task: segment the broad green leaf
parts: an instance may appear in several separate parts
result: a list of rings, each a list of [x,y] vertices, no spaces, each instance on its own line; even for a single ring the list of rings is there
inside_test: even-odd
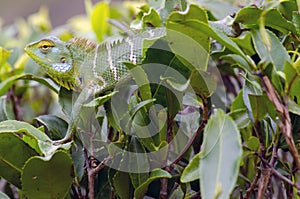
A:
[[[271,63],[275,66],[276,70],[283,71],[284,66],[286,62],[290,62],[290,58],[286,50],[283,46],[279,40],[275,35],[275,34],[268,30],[266,30],[267,34],[267,38],[268,37],[270,42],[270,46],[266,45],[263,41],[262,34],[261,36],[261,31],[258,29],[253,29],[252,31],[252,35],[254,46],[257,52],[260,57],[266,64]]]
[[[221,199],[229,197],[235,185],[238,176],[240,161],[242,156],[242,152],[241,137],[236,125],[230,116],[226,115],[222,110],[216,109],[206,125],[204,132],[204,140],[201,151],[202,155],[200,158],[200,178],[201,194],[202,198],[209,199],[217,198]]]
[[[259,140],[258,138],[254,136],[250,136],[248,140],[246,142],[246,147],[250,149],[250,150],[257,151],[259,150],[260,144]]]
[[[39,154],[35,151],[24,142],[21,138],[16,135],[12,133],[6,132],[1,132],[0,135],[0,176],[7,180],[9,182],[16,186],[16,187],[21,188],[21,182],[20,180],[22,169],[26,161],[31,157]]]
[[[184,23],[187,21],[192,20],[203,23],[207,25],[208,24],[208,20],[206,12],[201,8],[195,5],[191,5],[186,12],[173,12],[168,18],[166,23],[167,33],[167,39],[169,43],[170,47],[177,57],[186,65],[190,65],[192,68],[204,71],[206,71],[208,62],[210,47],[210,42],[209,35]]]
[[[245,128],[249,125],[251,121],[247,112],[247,109],[246,108],[242,108],[240,109],[235,109],[235,110],[230,112],[229,116],[233,119],[239,129]]]
[[[235,13],[238,11],[238,7],[228,1],[214,0],[209,1],[205,0],[196,0],[195,2],[202,7],[211,12],[212,12],[213,16],[217,18],[218,19],[222,19],[229,15],[233,14],[231,13]]]
[[[246,26],[249,27],[258,27],[259,24],[261,19],[262,13],[264,16],[264,22],[267,27],[270,27],[280,31],[286,34],[287,33],[289,32],[296,33],[296,30],[293,24],[289,21],[285,19],[279,11],[275,9],[263,10],[259,8],[253,6],[251,7],[247,7],[240,9],[235,18],[235,22],[237,23],[241,23]]]
[[[200,153],[199,153],[195,155],[186,167],[183,172],[180,178],[180,181],[183,183],[191,182],[195,180],[199,179],[200,169],[199,165],[200,163],[200,159],[202,154]]]
[[[150,83],[147,74],[144,70],[142,66],[133,64],[128,62],[125,62],[124,64],[128,69],[131,75],[134,79],[136,83],[139,87],[141,98],[144,100],[148,100],[152,98],[151,88],[150,87]]]
[[[251,39],[252,34],[250,32],[246,32],[244,33],[238,37],[232,38],[230,39],[233,40],[247,55],[251,56],[255,54],[256,54],[254,47],[253,48],[252,37]]]
[[[31,80],[36,81],[42,84],[43,84],[55,92],[58,93],[58,90],[56,86],[54,86],[51,80],[44,78],[35,76],[31,74],[23,74],[19,75],[13,76],[0,83],[0,96],[4,95],[12,86],[16,81],[21,80]]]
[[[136,19],[131,22],[130,27],[130,28],[135,29],[142,29],[146,27],[161,27],[162,22],[159,14],[156,9],[151,8],[146,4],[140,7],[140,12],[136,15]]]
[[[72,160],[69,154],[65,152],[61,151],[57,151],[51,158],[37,157],[33,157],[28,160],[25,165],[23,169],[22,176],[22,190],[25,196],[29,198],[35,198],[38,196],[39,199],[43,199],[64,198],[68,193],[73,180],[73,174]]]
[[[53,140],[61,139],[64,137],[68,127],[68,124],[62,119],[54,115],[41,115],[33,119],[40,124],[46,127],[49,134],[49,137]]]
[[[238,94],[233,101],[230,108],[230,111],[233,112],[233,111],[241,109],[246,108],[243,100],[243,90],[241,89]]]
[[[79,95],[74,94],[70,91],[63,87],[60,87],[58,94],[59,99],[58,100],[63,112],[67,115],[69,116],[71,115],[74,101],[72,100],[76,100],[76,98]],[[75,97],[73,96],[77,96]]]
[[[121,171],[116,171],[115,175],[114,175],[112,183],[116,194],[122,199],[126,199],[131,198],[130,195],[130,179],[129,174]]]
[[[190,84],[196,94],[202,96],[206,98],[210,97],[212,95],[216,89],[217,85],[217,81],[213,78],[213,76],[206,72],[194,70],[195,71],[192,71],[189,81],[190,79]]]
[[[234,53],[235,53],[239,55],[244,59],[245,59],[252,69],[255,69],[256,67],[252,61],[239,47],[236,43],[235,43],[228,37],[222,32],[211,27],[206,23],[199,20],[193,19],[187,19],[185,20],[169,21],[168,23],[180,24],[184,27],[188,27],[188,28],[193,30],[194,31],[203,33],[208,36],[209,36],[218,41],[218,42],[226,47]]]
[[[240,55],[234,54],[229,54],[219,57],[223,60],[227,60],[230,64],[235,65],[236,65],[240,68],[242,69],[246,69],[247,71],[251,71],[251,69],[249,65]]]
[[[136,136],[133,136],[130,141],[129,146],[128,148],[130,152],[136,153],[136,155],[132,156],[130,160],[129,158],[128,165],[130,167],[130,164],[134,164],[135,166],[133,167],[137,168],[133,174],[133,172],[129,173],[133,187],[135,188],[139,187],[142,183],[146,181],[148,177],[148,173],[144,173],[141,171],[150,170],[150,163],[146,160],[148,160],[148,156],[146,151],[144,147],[140,142]]]
[[[138,199],[142,199],[144,195],[147,191],[149,184],[155,180],[162,178],[170,178],[172,177],[168,172],[161,169],[154,169],[151,173],[149,177],[145,182],[135,189],[134,194],[135,198]]]
[[[292,21],[292,16],[293,12],[297,11],[298,9],[297,3],[296,0],[283,0],[279,2],[281,3],[280,4],[278,8],[278,9],[282,15],[286,18],[288,19],[286,20]]]
[[[300,116],[300,106],[298,104],[291,100],[289,100],[288,105],[289,112],[291,112],[292,113]]]
[[[266,95],[252,95],[250,94],[248,95],[251,106],[251,110],[255,122],[258,121],[262,120],[266,115],[267,114],[269,115],[275,120],[276,115],[275,106],[268,98]]]
[[[245,106],[246,107],[250,118],[253,123],[254,121],[253,114],[249,97],[249,95],[254,95],[259,96],[263,94],[263,92],[260,83],[260,79],[256,76],[252,75],[248,73],[246,76],[244,76],[245,81],[243,85],[243,93],[242,91],[243,102]]]
[[[99,41],[102,41],[104,36],[108,31],[108,26],[107,19],[108,19],[110,15],[108,2],[106,1],[102,1],[98,3],[97,3],[93,9],[92,13],[91,14],[91,19],[92,27]]]
[[[25,135],[29,136],[37,140],[48,142],[46,141],[50,141],[50,138],[43,132],[31,125],[25,122],[18,121],[14,120],[8,120],[0,122],[0,133],[7,132],[17,133],[21,133]]]
[[[299,100],[300,95],[299,92],[300,84],[300,80],[299,67],[296,67],[295,64],[293,64],[286,62],[284,66],[284,72],[286,81],[285,88],[285,92],[293,98],[295,95]]]
[[[300,34],[300,16],[299,12],[294,11],[292,15],[292,20],[296,28],[296,31],[298,35],[299,38]]]

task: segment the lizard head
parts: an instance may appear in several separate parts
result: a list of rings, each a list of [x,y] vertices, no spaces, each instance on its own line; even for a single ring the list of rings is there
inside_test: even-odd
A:
[[[81,83],[78,77],[76,69],[73,63],[73,57],[72,53],[69,49],[67,43],[66,43],[55,37],[47,37],[40,40],[29,44],[25,47],[25,51],[35,62],[39,64],[50,77],[60,85],[66,88],[71,90],[80,91],[80,87]]]

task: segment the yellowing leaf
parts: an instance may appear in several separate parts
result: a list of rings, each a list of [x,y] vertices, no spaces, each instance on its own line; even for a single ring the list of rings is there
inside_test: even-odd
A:
[[[110,15],[108,2],[104,1],[100,2],[101,3],[96,4],[93,10],[91,15],[91,19],[92,27],[99,41],[101,41],[103,40],[103,36],[107,33],[108,29],[108,25],[107,20],[109,18],[109,14]]]

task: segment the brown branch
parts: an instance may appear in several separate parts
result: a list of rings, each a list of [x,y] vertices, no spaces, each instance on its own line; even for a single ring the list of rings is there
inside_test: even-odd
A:
[[[300,157],[292,136],[292,127],[288,109],[287,104],[287,100],[288,99],[284,98],[284,102],[281,101],[280,97],[267,76],[262,76],[262,80],[266,89],[266,93],[270,101],[274,104],[277,111],[281,116],[283,121],[282,120],[282,125],[278,125],[281,130],[289,147],[290,151],[297,166],[298,170],[300,169]]]
[[[162,199],[166,199],[167,197],[168,180],[167,178],[161,178],[160,181],[161,183],[160,196],[159,198]]]
[[[21,106],[20,98],[17,95],[16,97],[15,89],[15,85],[13,85],[11,89],[9,91],[8,95],[12,102],[13,111],[15,116],[16,120],[23,121],[23,112]]]
[[[257,186],[261,175],[261,171],[259,170],[256,174],[256,175],[250,186],[246,191],[245,195],[244,195],[243,199],[247,199],[250,198],[251,194]]]
[[[265,159],[261,159],[267,167],[271,170],[274,175],[275,175],[283,181],[289,184],[299,190],[300,190],[300,185],[292,181],[286,177],[284,176],[273,167],[275,166],[270,165]]]

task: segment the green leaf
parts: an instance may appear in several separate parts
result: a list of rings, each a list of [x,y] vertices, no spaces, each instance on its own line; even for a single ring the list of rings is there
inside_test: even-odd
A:
[[[65,114],[70,116],[72,112],[73,104],[73,100],[75,100],[77,96],[78,95],[74,94],[70,91],[63,87],[60,87],[58,94],[59,99],[59,103],[62,109],[62,110]]]
[[[58,91],[57,87],[54,86],[51,80],[44,78],[35,76],[31,74],[23,74],[19,75],[16,75],[11,77],[0,83],[0,96],[4,95],[12,86],[16,81],[21,80],[31,80],[36,81],[42,84],[43,84],[55,92],[58,93]]]
[[[52,140],[55,140],[60,139],[64,137],[68,127],[68,124],[62,119],[54,115],[41,115],[35,118],[34,117],[34,121],[39,122],[37,123],[41,124],[47,128],[49,135]]]
[[[0,176],[7,180],[9,182],[16,186],[16,187],[21,188],[21,182],[20,180],[22,169],[26,161],[31,157],[39,154],[35,151],[24,142],[21,138],[16,135],[12,133],[6,132],[1,132],[0,135]]]
[[[237,109],[233,111],[231,111],[229,115],[230,115],[236,124],[239,129],[245,128],[249,125],[251,121],[247,112],[247,109],[245,108],[240,108],[242,109]]]
[[[262,9],[251,6],[252,7],[247,7],[240,9],[235,18],[235,22],[237,23],[241,23],[247,27],[258,27],[261,19],[262,14],[264,18],[264,22],[266,26],[280,31],[286,34],[287,33],[289,32],[296,33],[296,30],[293,24],[289,21],[285,19],[279,11],[275,9],[263,10]]]
[[[208,97],[209,97],[213,94],[216,89],[217,85],[217,82],[209,73],[195,70],[193,71],[192,72],[190,78],[190,84],[192,87],[195,93],[201,96]]]
[[[194,2],[196,2],[202,7],[209,11],[218,19],[223,19],[227,16],[237,12],[238,8],[239,7],[237,7],[229,1],[213,0],[209,1],[205,0],[198,0]]]
[[[214,113],[209,120],[205,128],[204,133],[204,140],[201,151],[202,155],[200,161],[200,178],[201,194],[202,198],[209,199],[218,198],[220,199],[225,198],[229,198],[230,194],[234,187],[238,176],[240,161],[242,156],[242,152],[241,137],[236,125],[230,116],[226,115],[222,110],[216,109]]]
[[[116,92],[114,92],[116,91],[112,92],[106,95],[98,97],[89,102],[90,103],[84,104],[84,107],[97,107],[102,105],[110,99]]]
[[[154,169],[151,173],[148,179],[142,184],[138,187],[135,189],[134,194],[135,198],[138,199],[142,199],[144,195],[147,191],[148,187],[150,183],[157,179],[164,178],[171,178],[172,176],[167,172],[161,169]]]
[[[254,119],[253,114],[249,97],[249,95],[254,95],[259,96],[263,94],[263,92],[259,82],[260,82],[260,79],[256,76],[252,75],[248,73],[245,77],[244,75],[245,82],[244,82],[242,95],[244,104],[247,109],[249,116],[252,122],[254,122]]]
[[[293,64],[286,62],[284,68],[285,79],[286,81],[285,88],[285,92],[293,98],[295,95],[299,100],[300,98],[299,90],[300,86],[300,78],[299,71],[298,67]]]
[[[143,100],[147,100],[152,98],[151,88],[150,87],[150,83],[147,74],[144,70],[142,66],[133,64],[134,63],[127,62],[122,63],[127,67],[131,75],[134,79],[136,83],[139,87],[141,97]]]
[[[136,136],[133,136],[131,139],[128,147],[130,152],[136,153],[136,155],[131,155],[131,157],[128,162],[130,168],[130,164],[134,164],[136,169],[134,172],[129,173],[133,187],[135,188],[139,187],[142,183],[146,181],[148,177],[148,174],[146,173],[142,173],[142,171],[149,170],[150,170],[150,167],[147,156],[148,156],[146,151],[145,149]]]
[[[228,37],[222,32],[218,30],[212,28],[206,23],[198,20],[192,19],[187,19],[183,21],[171,21],[168,23],[172,23],[176,24],[176,23],[184,25],[183,27],[188,27],[194,31],[204,33],[204,34],[209,36],[218,41],[218,42],[226,47],[234,53],[239,55],[244,59],[245,59],[252,69],[255,69],[256,67],[250,58],[248,58],[246,54],[242,51],[236,43],[235,43]]]
[[[161,27],[162,23],[160,16],[156,10],[152,8],[148,8],[150,7],[146,4],[140,7],[140,9],[141,11],[136,15],[136,19],[135,20],[131,22],[130,28],[135,29],[142,29],[146,27]]]
[[[7,96],[1,96],[0,99],[0,122],[5,120],[14,119],[15,119],[14,113],[13,112],[13,108],[11,102],[12,101],[9,101]]]
[[[14,120],[8,120],[0,122],[0,133],[7,132],[17,133],[21,133],[25,135],[29,136],[37,140],[44,141],[50,141],[50,138],[43,132],[31,125],[25,122],[18,121]]]
[[[102,41],[104,36],[108,31],[108,26],[107,19],[109,18],[110,14],[109,6],[107,1],[103,1],[96,4],[91,14],[91,19],[92,27],[99,41]]]
[[[169,198],[172,199],[181,199],[185,198],[185,196],[184,198],[185,194],[182,189],[181,186],[179,186],[174,190],[173,191],[170,195]]]
[[[246,71],[251,71],[251,69],[249,65],[240,55],[234,54],[229,54],[219,57],[223,60],[227,60],[230,64],[235,65],[236,65],[240,68],[242,69],[246,69]]]
[[[255,151],[259,150],[260,144],[260,143],[258,138],[254,136],[250,136],[248,140],[246,142],[247,149],[248,148],[251,150]]]
[[[187,12],[184,13],[180,12],[174,12],[170,14],[166,23],[167,33],[167,39],[172,50],[181,61],[186,65],[191,65],[192,68],[204,71],[206,71],[208,62],[210,47],[210,42],[209,35],[204,32],[198,30],[193,27],[186,24],[187,21],[192,20],[203,23],[207,25],[208,24],[208,20],[206,12],[198,6],[194,5],[190,5]]]
[[[267,114],[268,114],[275,120],[276,115],[275,106],[268,98],[266,95],[256,96],[258,95],[250,95],[250,94],[248,95],[250,102],[251,106],[251,110],[255,122],[258,121],[262,120],[266,115]]]
[[[120,171],[116,171],[115,175],[114,176],[112,181],[114,189],[117,195],[122,199],[126,199],[131,198],[130,195],[130,179],[128,173],[127,173]]]
[[[22,190],[25,196],[29,198],[35,198],[38,196],[39,199],[43,199],[64,198],[68,193],[73,180],[72,172],[73,174],[72,161],[70,155],[65,152],[61,151],[56,151],[51,158],[37,157],[33,157],[28,160],[25,165],[23,169],[22,178]]]
[[[0,47],[0,66],[4,66],[2,65],[6,64],[7,61],[11,53],[11,52],[7,50],[2,47]]]
[[[258,29],[253,29],[252,31],[252,35],[254,46],[258,54],[262,60],[263,61],[267,63],[265,64],[271,63],[275,66],[276,70],[283,71],[284,66],[286,62],[290,62],[290,58],[286,50],[283,46],[279,40],[275,35],[275,34],[268,30],[266,30],[267,34],[268,39],[269,38],[270,42],[270,46],[268,46],[263,42],[262,34],[261,36],[261,31]]]
[[[202,154],[200,153],[199,153],[195,155],[186,167],[183,172],[180,178],[180,181],[183,183],[191,182],[195,180],[199,179],[200,169],[199,165],[200,163],[200,159]]]

